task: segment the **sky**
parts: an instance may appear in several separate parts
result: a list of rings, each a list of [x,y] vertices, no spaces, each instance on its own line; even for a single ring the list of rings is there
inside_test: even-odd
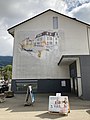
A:
[[[48,9],[51,9],[66,15],[72,17],[73,17],[79,20],[87,23],[90,24],[90,0],[0,0],[0,56],[12,56],[13,54],[13,42],[14,42],[13,38],[7,31],[7,29],[15,25],[32,17]]]

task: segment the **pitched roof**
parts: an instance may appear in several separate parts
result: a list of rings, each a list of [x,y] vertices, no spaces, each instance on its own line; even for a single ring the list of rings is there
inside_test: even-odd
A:
[[[8,29],[8,31],[9,31],[14,28],[20,25],[33,19],[49,11],[51,11],[63,16],[76,21],[86,25],[90,26],[90,24],[88,24],[79,20],[75,19],[77,18],[72,18],[63,14],[60,13],[51,9],[49,9],[33,17],[22,22]]]

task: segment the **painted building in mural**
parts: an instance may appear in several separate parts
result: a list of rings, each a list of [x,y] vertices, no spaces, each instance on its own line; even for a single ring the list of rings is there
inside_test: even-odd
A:
[[[84,99],[90,99],[90,94],[89,96],[90,90],[90,75],[89,73],[90,69],[90,65],[89,61],[90,57],[90,25],[80,21],[61,14],[55,11],[49,9],[49,10],[46,11],[36,16],[13,27],[9,29],[8,30],[10,34],[14,37],[14,43],[13,60],[13,64],[12,85],[12,90],[16,93],[22,93],[26,91],[28,85],[32,85],[33,89],[34,92],[41,93],[57,93],[55,92],[67,93],[67,92],[76,94],[78,97],[82,97]]]
[[[37,35],[36,34],[35,41],[36,46],[43,46],[48,47],[46,48],[52,47],[58,44],[58,39],[59,37],[57,32],[51,32],[45,31],[41,33]]]
[[[45,31],[38,34],[34,34],[33,36],[33,40],[32,37],[28,37],[21,41],[20,44],[21,50],[27,51],[28,52],[32,54],[32,55],[37,54],[38,54],[37,58],[38,56],[40,58],[42,53],[44,52],[42,51],[48,51],[53,50],[57,45],[58,47],[58,43],[59,37],[58,32],[51,32]]]

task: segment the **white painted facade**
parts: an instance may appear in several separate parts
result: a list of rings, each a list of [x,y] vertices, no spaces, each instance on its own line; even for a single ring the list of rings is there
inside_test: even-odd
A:
[[[10,30],[13,31],[14,29],[14,51],[13,56],[14,54],[13,65],[13,74],[12,79],[39,79],[48,78],[52,79],[57,78],[61,79],[66,78],[70,78],[69,71],[69,66],[67,65],[59,66],[57,65],[62,55],[87,55],[89,54],[90,38],[90,29],[88,29],[89,37],[87,35],[87,25],[83,24],[79,22],[69,18],[56,13],[52,11],[49,11],[28,21]],[[28,38],[29,33],[33,31],[35,32],[40,31],[53,31],[58,32],[59,30],[60,36],[58,44],[58,51],[56,50],[48,55],[46,54],[44,55],[44,59],[38,59],[34,57],[28,53],[24,51],[20,51],[19,46],[20,42],[26,38],[27,36]],[[53,17],[58,17],[58,29],[53,29]]]
[[[78,97],[82,96],[83,92],[82,84],[80,60],[79,57],[71,57],[73,56],[90,55],[90,25],[87,24],[60,14],[54,11],[50,10],[47,11],[27,21],[13,27],[8,30],[14,37],[13,61],[13,70],[12,79],[15,80],[30,80],[34,79],[36,80],[51,79],[49,80],[57,79],[62,80],[61,83],[61,87],[63,87],[62,84],[63,80],[64,81],[66,85],[65,79],[66,81],[70,79],[71,83],[70,87],[74,89],[73,85],[74,85],[72,76],[71,79],[70,76],[70,72],[69,65],[76,61],[76,66],[77,76],[74,81],[75,83],[75,89],[78,93]],[[58,23],[55,30],[55,25],[53,26],[55,22],[55,18],[56,19]],[[63,56],[70,56],[68,57],[64,57],[63,59]],[[58,64],[60,61],[61,60],[61,64]],[[53,17],[54,19],[54,23],[53,22]]]

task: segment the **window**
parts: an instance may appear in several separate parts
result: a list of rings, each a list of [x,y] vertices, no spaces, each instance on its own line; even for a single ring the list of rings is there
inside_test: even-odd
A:
[[[52,40],[52,37],[50,37],[50,40]]]
[[[39,41],[39,39],[36,40]]]
[[[49,40],[49,37],[47,37],[47,40]]]
[[[57,42],[54,43],[57,44]]]
[[[33,83],[27,82],[26,83],[24,82],[20,83],[22,82],[18,83],[17,81],[16,86],[16,90],[19,91],[23,92],[27,91],[27,88],[30,84],[32,86],[33,92],[36,92],[37,90],[37,83]]]
[[[42,37],[41,36],[40,41],[42,41]]]
[[[61,81],[61,86],[64,87],[66,86],[66,81]]]
[[[53,17],[53,29],[58,29],[58,17]]]
[[[37,42],[37,45],[41,44],[39,43],[41,42]]]
[[[52,45],[52,42],[49,43]]]

